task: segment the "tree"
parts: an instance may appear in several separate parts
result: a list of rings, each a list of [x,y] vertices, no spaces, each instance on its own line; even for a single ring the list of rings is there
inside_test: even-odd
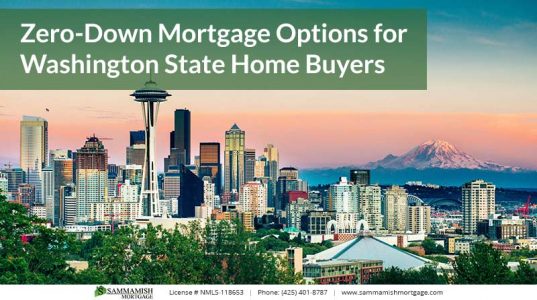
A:
[[[512,283],[517,284],[537,284],[537,270],[536,270],[530,266],[527,262],[521,262],[518,268],[515,273],[514,271]]]
[[[62,231],[47,228],[42,225],[44,221],[28,214],[27,209],[19,204],[6,201],[4,196],[0,196],[0,283],[25,284],[41,284],[68,283],[73,282],[75,274],[74,270],[68,266],[66,261],[74,250],[74,239]],[[23,236],[28,238],[23,242]]]
[[[372,277],[369,282],[371,284],[446,284],[447,282],[446,276],[438,274],[437,270],[432,266],[425,266],[418,270],[403,270],[399,268],[395,267],[388,268],[377,275]]]
[[[444,247],[443,247],[440,245],[436,244],[434,240],[427,238],[422,242],[421,246],[424,248],[425,252],[427,255],[432,254],[441,254],[445,253]]]
[[[458,256],[455,261],[454,268],[455,274],[453,278],[453,283],[458,284],[505,284],[511,282],[511,272],[507,265],[507,261],[502,255],[500,251],[494,249],[489,245],[482,243],[476,243],[474,249],[469,253],[464,253]]]

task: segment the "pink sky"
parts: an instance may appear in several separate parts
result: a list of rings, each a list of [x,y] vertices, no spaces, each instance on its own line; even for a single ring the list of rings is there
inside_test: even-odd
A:
[[[197,155],[199,142],[216,141],[223,143],[224,132],[236,122],[246,133],[247,147],[256,148],[259,155],[266,143],[271,143],[279,148],[282,165],[293,165],[297,167],[320,167],[359,164],[380,159],[390,153],[398,155],[429,139],[443,139],[479,159],[492,161],[503,164],[537,169],[537,103],[534,98],[537,93],[536,74],[533,69],[499,63],[494,65],[468,62],[463,66],[447,59],[429,62],[428,90],[422,91],[171,91],[172,97],[161,106],[158,130],[158,163],[162,168],[162,158],[169,153],[168,132],[172,130],[173,109],[188,107],[192,113],[192,155]],[[86,137],[94,134],[114,139],[105,141],[105,145],[110,151],[110,162],[124,163],[129,130],[142,129],[141,109],[129,95],[132,91],[0,91],[0,165],[8,161],[18,165],[19,147],[19,122],[23,115],[41,116],[49,120],[49,149],[62,148],[77,149],[82,146]]]
[[[300,167],[320,167],[359,164],[382,158],[389,153],[402,154],[414,146],[428,139],[444,139],[479,159],[490,160],[504,164],[529,168],[537,168],[537,113],[430,112],[348,111],[334,109],[322,112],[316,111],[280,111],[268,112],[264,110],[256,112],[241,110],[235,113],[228,110],[216,111],[200,111],[194,104],[192,110],[192,155],[197,155],[199,142],[216,141],[223,143],[224,132],[235,122],[246,132],[247,147],[256,148],[258,156],[265,144],[271,143],[279,147],[282,164]],[[97,110],[94,102],[68,110],[64,107],[52,106],[49,113],[43,112],[43,103],[32,102],[13,115],[0,115],[0,133],[2,140],[0,160],[18,163],[19,121],[23,113],[34,115],[41,110],[40,115],[49,120],[49,149],[62,148],[77,149],[83,145],[85,137],[92,134],[113,139],[104,141],[109,150],[111,163],[125,163],[125,148],[128,143],[128,131],[142,128],[141,113],[133,102],[125,102],[121,105],[109,105],[108,109]],[[158,163],[162,168],[162,159],[168,152],[168,133],[172,128],[173,109],[179,108],[170,101],[164,103],[159,117],[158,136]]]

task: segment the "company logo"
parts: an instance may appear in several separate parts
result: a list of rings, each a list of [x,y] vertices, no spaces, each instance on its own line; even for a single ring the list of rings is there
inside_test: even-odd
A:
[[[120,296],[117,298],[126,300],[129,299],[153,299],[153,288],[147,288],[117,287],[107,288],[103,286],[97,286],[94,293],[94,297],[99,297],[105,295],[111,295]]]

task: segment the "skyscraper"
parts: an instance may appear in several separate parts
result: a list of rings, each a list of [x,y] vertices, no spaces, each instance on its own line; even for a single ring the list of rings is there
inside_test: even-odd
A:
[[[229,193],[235,190],[237,193],[240,189],[240,186],[244,183],[245,169],[245,132],[238,127],[235,123],[225,134],[224,172],[224,192]]]
[[[54,221],[53,219],[54,224],[61,225],[60,219],[62,217],[63,210],[61,200],[61,187],[66,186],[73,183],[73,159],[71,158],[61,156],[59,157],[55,157],[51,163],[53,167],[54,171]]]
[[[220,195],[221,191],[221,173],[220,150],[220,143],[216,142],[205,142],[200,144],[199,167],[198,177],[202,178],[208,176],[211,178],[211,182],[215,185],[215,195]]]
[[[163,195],[164,199],[173,199],[173,201],[176,201],[180,194],[180,172],[179,167],[173,166],[164,174],[163,183]]]
[[[48,165],[48,123],[44,118],[29,116],[24,116],[20,124],[20,166],[26,173],[27,183],[33,185],[35,188],[35,197],[34,201],[43,205],[44,199],[42,192],[42,168]]]
[[[488,216],[495,213],[495,191],[496,187],[491,183],[485,182],[484,180],[478,179],[467,183],[462,186],[462,199],[463,221],[463,227],[464,233],[471,234],[475,233],[477,229],[477,221],[488,219]]]
[[[130,131],[129,134],[129,144],[130,146],[137,145],[145,145],[145,131],[143,130],[138,130],[136,131]]]
[[[169,166],[179,166],[180,164],[189,165],[191,164],[191,112],[187,109],[177,109],[174,113],[174,130],[170,134],[170,155],[165,160],[165,170],[166,172]]]
[[[260,156],[255,162],[254,178],[268,178],[265,173],[266,171],[267,165],[267,161],[265,156]]]
[[[54,171],[53,167],[46,167],[42,169],[43,179],[43,185],[42,183],[43,188],[42,190],[46,212],[47,220],[53,222],[54,222],[54,217],[55,213],[54,208],[55,208],[54,201],[55,197],[54,182]]]
[[[142,129],[142,131],[130,131],[129,137],[130,139],[130,143],[126,150],[126,165],[138,165],[143,166],[145,157],[145,133]]]
[[[350,178],[352,183],[357,184],[366,185],[370,185],[370,170],[364,169],[353,169],[351,170],[350,171]]]
[[[203,203],[204,199],[204,184],[202,180],[196,175],[188,169],[185,165],[180,165],[180,194],[178,200],[178,205],[179,217],[184,218],[191,217],[195,217],[195,207],[199,206]]]
[[[268,206],[274,207],[276,200],[276,184],[280,175],[279,172],[279,153],[278,149],[271,144],[267,144],[264,150],[264,156],[266,160],[265,165],[265,174],[264,176],[269,178],[267,186],[269,198],[268,201]]]
[[[64,202],[62,198],[62,188],[73,184],[73,160],[70,158],[56,158],[53,163],[54,169],[54,219],[53,221],[55,225],[59,226],[63,225]]]
[[[382,210],[384,218],[384,228],[391,232],[394,231],[399,232],[403,232],[406,230],[408,209],[408,203],[407,199],[408,195],[405,189],[401,187],[397,186],[393,186],[385,190],[384,199],[382,206]]]
[[[108,174],[107,169],[108,157],[108,153],[103,144],[95,135],[87,139],[83,147],[77,150],[76,154],[77,176],[76,188],[77,198],[77,222],[90,222],[90,209],[92,203],[104,202],[108,196]]]
[[[25,182],[26,182],[26,176],[25,171],[21,168],[9,168],[3,171],[7,176],[8,183],[8,187],[7,191],[11,193],[17,193],[19,185]]]
[[[155,158],[156,150],[155,142],[156,140],[156,127],[160,103],[166,101],[166,98],[171,95],[164,90],[159,88],[155,81],[149,80],[142,88],[135,91],[132,95],[135,101],[141,103],[145,128],[145,156],[143,168],[143,177],[140,197],[142,209],[138,210],[145,216],[156,216],[160,215],[160,207],[156,160]]]
[[[245,169],[244,182],[249,182],[254,180],[255,176],[255,170],[256,156],[255,149],[245,149]]]

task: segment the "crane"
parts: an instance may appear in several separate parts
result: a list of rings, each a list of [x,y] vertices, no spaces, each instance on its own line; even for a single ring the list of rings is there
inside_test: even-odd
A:
[[[528,217],[530,213],[531,195],[529,195],[526,202],[524,206],[517,209],[515,212],[525,217]]]

